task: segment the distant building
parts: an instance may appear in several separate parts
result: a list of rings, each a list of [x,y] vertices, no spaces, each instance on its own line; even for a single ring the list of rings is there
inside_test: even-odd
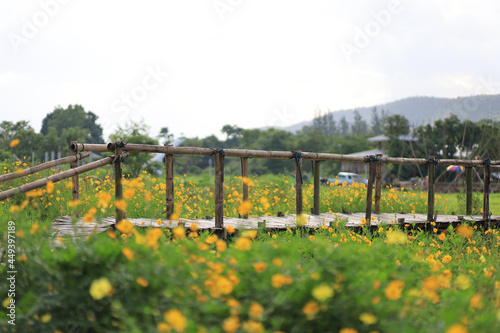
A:
[[[389,137],[383,135],[380,135],[366,139],[376,147],[375,149],[358,152],[350,154],[348,155],[355,156],[367,156],[380,154],[384,154],[384,151],[382,147],[383,142],[390,141]],[[368,163],[348,162],[341,162],[341,172],[351,172],[368,175]],[[418,140],[409,135],[400,135],[399,140],[407,142],[415,142]],[[383,167],[382,174],[384,174],[384,165]]]

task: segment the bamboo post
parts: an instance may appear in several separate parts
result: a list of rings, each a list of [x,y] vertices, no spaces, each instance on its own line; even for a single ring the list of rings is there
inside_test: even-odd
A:
[[[435,157],[430,157],[429,159],[428,170],[428,197],[427,218],[427,222],[429,222],[433,221],[434,217],[435,194],[434,189],[435,191],[435,182],[436,162]]]
[[[485,160],[484,163],[484,179],[483,200],[483,211],[482,216],[484,220],[488,220],[489,218],[489,199],[490,185],[491,171],[490,164],[490,160]]]
[[[79,198],[79,178],[77,174],[76,175],[72,177],[72,195],[73,201],[77,201]],[[77,153],[76,149],[71,149],[75,146],[77,146],[77,141],[72,141],[70,145],[71,152],[76,155]],[[78,167],[78,160],[77,160],[70,162],[70,168],[74,169]],[[79,212],[76,208],[74,212],[75,217],[79,217]]]
[[[113,157],[108,157],[97,161],[80,166],[76,168],[72,169],[50,176],[22,186],[10,189],[6,191],[0,192],[0,201],[1,201],[19,194],[28,192],[28,191],[40,188],[46,185],[49,180],[55,183],[61,180],[67,179],[72,177],[76,174],[80,174],[109,164],[113,162]],[[124,153],[124,157],[128,156],[128,153]]]
[[[174,183],[173,164],[173,160],[174,154],[165,154],[165,165],[166,169],[165,173],[166,181],[166,219],[170,219],[172,214],[174,213]],[[165,146],[173,146],[169,145],[165,144]]]
[[[320,161],[318,160],[314,162],[314,199],[313,214],[315,215],[319,215],[320,213]]]
[[[472,171],[472,167],[468,166],[466,168],[466,215],[472,215],[472,203],[473,199],[472,192],[473,175]]]
[[[215,158],[214,168],[215,188],[214,192],[215,210],[215,228],[223,228],[223,215],[224,211],[223,198],[223,192],[224,170],[224,151],[221,149],[216,151],[214,158]]]
[[[379,161],[376,165],[375,170],[376,175],[375,176],[375,202],[374,213],[376,214],[380,214],[381,191],[382,179],[382,165]],[[381,155],[383,154],[377,154],[376,157],[378,159],[383,156]]]
[[[370,157],[369,166],[369,175],[367,187],[366,209],[365,217],[367,226],[370,227],[371,225],[372,206],[373,188],[375,177],[376,166],[375,163],[375,158],[372,154]]]
[[[248,158],[242,156],[241,161],[242,179],[247,179],[248,179]],[[243,202],[248,201],[248,185],[247,181],[244,180],[243,183],[242,193],[243,197]],[[248,213],[244,214],[243,218],[248,220]]]
[[[295,183],[296,191],[296,214],[297,216],[302,214],[303,208],[302,187],[302,155],[301,151],[297,151],[292,153],[294,154],[292,158],[295,158],[296,170],[296,179]]]
[[[123,171],[122,167],[123,167],[120,155],[122,151],[120,146],[122,144],[117,142],[115,144],[114,174],[115,172],[115,204],[119,200],[123,200],[123,196],[122,175]],[[115,222],[116,224],[123,220],[123,215],[124,215],[123,211],[115,207],[115,214],[116,218]]]

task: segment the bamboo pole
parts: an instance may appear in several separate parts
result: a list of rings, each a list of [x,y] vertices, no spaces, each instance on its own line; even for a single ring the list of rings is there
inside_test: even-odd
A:
[[[123,186],[122,182],[123,174],[123,167],[122,160],[120,157],[122,152],[122,148],[120,147],[115,149],[115,156],[118,156],[114,160],[115,188],[115,205],[118,200],[123,200]],[[119,223],[123,220],[124,212],[116,206],[115,208],[115,223]]]
[[[173,166],[173,162],[174,154],[165,154],[166,180],[166,218],[169,219],[174,212],[174,181]]]
[[[472,215],[473,187],[473,178],[472,167],[468,166],[467,168],[466,166],[466,215]]]
[[[3,192],[0,192],[0,201],[1,201],[19,194],[28,192],[28,191],[40,188],[46,185],[48,181],[57,182],[71,177],[77,174],[81,174],[112,163],[115,156],[110,156],[88,164],[53,175],[19,187],[13,188]],[[128,153],[123,153],[122,157],[128,156]]]
[[[110,144],[95,144],[77,143],[73,144],[73,142],[70,147],[71,150],[77,152],[83,151],[104,152],[108,152],[108,145]],[[111,149],[112,152],[115,149]]]
[[[428,164],[428,197],[427,218],[427,222],[430,222],[434,220],[434,216],[435,194],[435,178],[436,166],[433,161]],[[430,157],[431,160],[434,161],[436,157]]]
[[[79,178],[77,174],[72,177],[72,195],[73,201],[75,201],[79,200]],[[78,160],[76,159],[70,163],[70,168],[74,169],[75,168],[79,166]],[[75,217],[79,217],[80,216],[79,212],[76,208],[74,212]],[[77,141],[72,141],[70,147],[70,149],[77,144]],[[77,153],[75,150],[71,150],[72,154],[76,154]]]
[[[483,211],[482,216],[484,220],[489,220],[489,202],[490,182],[491,174],[490,163],[488,159],[484,164],[484,179],[483,200]]]
[[[241,161],[242,179],[248,179],[248,158],[242,156]],[[248,183],[245,181],[243,181],[242,196],[243,194],[243,202],[248,201]],[[248,220],[248,213],[244,214],[243,218]]]
[[[376,173],[375,178],[375,202],[374,213],[376,214],[380,214],[381,191],[382,179],[382,166],[381,162],[376,164],[375,173]],[[380,159],[382,156],[382,154],[377,154],[376,157]]]
[[[295,158],[296,170],[296,179],[295,183],[296,191],[296,214],[297,216],[302,214],[303,208],[302,185],[303,181],[302,176],[302,157],[301,159],[302,151],[298,151],[293,153],[293,158]]]
[[[320,165],[321,161],[314,161],[314,199],[313,214],[315,215],[319,215],[320,213]]]
[[[366,208],[365,216],[367,228],[371,226],[372,205],[373,195],[373,187],[375,178],[376,166],[374,161],[370,161],[369,164],[369,174],[367,187]],[[369,157],[371,160],[375,158],[373,155]]]
[[[89,152],[85,152],[80,154],[69,156],[63,158],[40,164],[30,168],[24,169],[20,173],[16,172],[0,175],[0,183],[6,181],[14,179],[38,172],[44,170],[48,169],[55,166],[79,160],[87,157],[91,154]]]
[[[224,170],[224,151],[220,150],[215,155],[215,161],[214,165],[215,173],[214,171],[215,185],[214,195],[215,207],[215,228],[223,228],[224,224],[223,223],[223,215],[224,211],[223,198],[223,192]]]

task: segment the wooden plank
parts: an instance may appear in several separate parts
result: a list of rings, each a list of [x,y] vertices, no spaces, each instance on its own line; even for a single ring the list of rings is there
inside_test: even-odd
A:
[[[166,171],[165,175],[166,179],[166,216],[168,220],[174,212],[174,179],[173,166],[173,162],[174,154],[165,154],[165,163]]]
[[[488,159],[486,162],[485,160],[484,171],[484,179],[483,200],[483,209],[482,216],[484,220],[488,220],[489,218],[489,199],[490,185],[491,171],[490,166],[490,162]]]
[[[313,214],[318,215],[320,214],[320,165],[321,161],[315,161],[313,162],[314,168],[314,199]]]
[[[224,210],[223,199],[223,192],[224,170],[224,156],[222,156],[221,152],[217,152],[214,157],[215,159],[214,167],[215,171],[214,173],[215,183],[214,197],[215,205],[215,228],[221,228],[224,226],[223,217]]]
[[[434,189],[435,191],[435,178],[436,166],[433,162],[429,162],[428,167],[428,198],[427,217],[427,221],[429,222],[433,221],[434,216],[435,196]],[[430,160],[434,161],[436,157],[430,157]]]
[[[248,179],[248,158],[246,157],[242,157],[241,159],[241,163],[242,179]],[[248,183],[244,181],[243,180],[242,191],[243,201],[248,201]],[[244,214],[243,218],[248,220],[248,213]]]
[[[467,165],[466,170],[466,215],[472,215],[473,187],[473,178],[472,167]]]
[[[376,172],[375,179],[375,202],[374,213],[376,214],[380,214],[381,193],[382,181],[382,164],[380,163],[376,163],[375,174]],[[376,157],[381,159],[382,155],[383,154],[377,154]]]

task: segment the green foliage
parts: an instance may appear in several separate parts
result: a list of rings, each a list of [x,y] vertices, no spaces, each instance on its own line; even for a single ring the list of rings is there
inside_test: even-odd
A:
[[[143,120],[136,122],[132,120],[124,126],[119,126],[115,132],[111,134],[109,140],[112,142],[120,142],[122,141],[137,144],[158,145],[158,140],[155,139],[149,136],[149,126],[146,125]],[[124,163],[125,169],[124,173],[129,174],[133,177],[137,177],[143,169],[150,170],[154,169],[154,166],[151,160],[154,154],[136,153],[138,154],[130,154]]]

